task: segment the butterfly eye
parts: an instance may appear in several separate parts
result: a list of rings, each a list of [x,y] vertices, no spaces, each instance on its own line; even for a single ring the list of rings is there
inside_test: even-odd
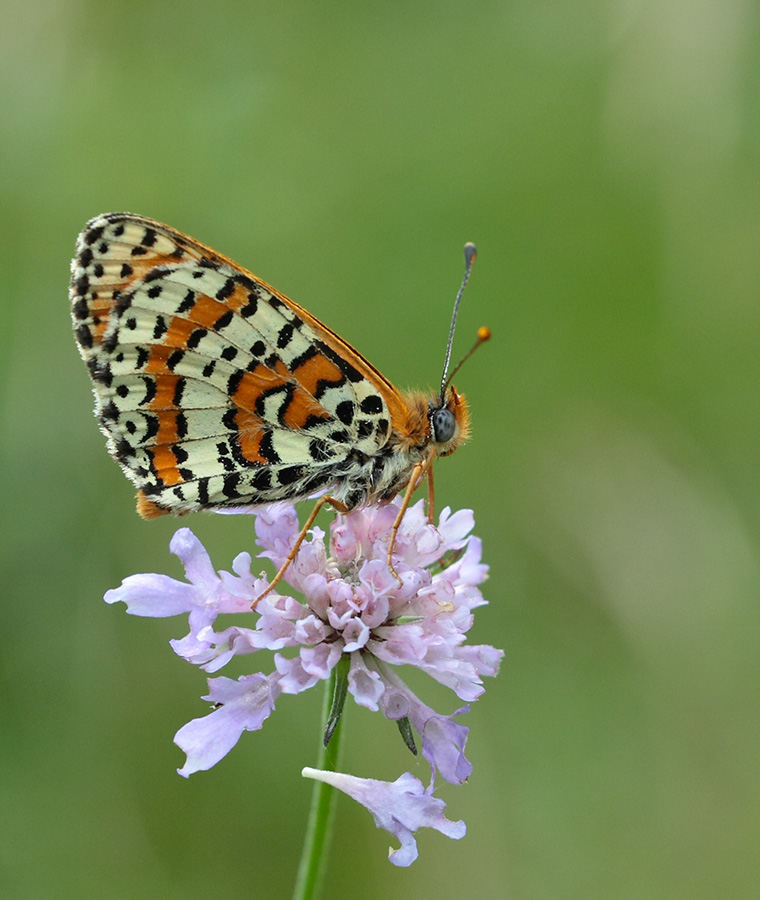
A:
[[[445,407],[435,411],[431,417],[431,425],[433,433],[433,438],[436,443],[447,443],[453,438],[456,431],[456,420],[454,415],[450,409]]]

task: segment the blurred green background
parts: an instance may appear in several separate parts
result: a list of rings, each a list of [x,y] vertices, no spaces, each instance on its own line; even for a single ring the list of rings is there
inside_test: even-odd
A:
[[[238,260],[340,331],[400,387],[436,385],[465,241],[476,241],[480,255],[463,305],[454,356],[461,355],[482,323],[495,335],[456,379],[473,406],[473,441],[436,468],[439,503],[473,507],[492,573],[471,638],[507,649],[502,671],[468,718],[474,775],[466,786],[442,790],[451,819],[465,818],[469,832],[459,843],[423,831],[418,862],[398,871],[384,860],[389,839],[353,801],[341,797],[326,897],[507,897],[515,900],[756,898],[760,889],[759,814],[760,358],[760,104],[758,7],[740,2],[450,2],[202,3],[5,0],[0,33],[0,212],[4,631],[1,662],[0,891],[7,898],[281,898],[292,890],[311,787],[298,773],[316,760],[320,696],[283,697],[261,733],[247,735],[215,770],[183,780],[174,772],[184,759],[171,740],[180,725],[204,712],[205,675],[175,657],[166,642],[185,633],[184,620],[140,620],[102,603],[102,594],[133,571],[181,572],[167,545],[177,521],[143,522],[91,416],[90,387],[71,335],[66,290],[75,237],[87,218],[125,208],[165,221]],[[391,780],[407,769],[425,777],[381,716],[349,708],[345,770]],[[222,569],[251,544],[250,521],[199,514],[188,521]],[[425,699],[448,713],[453,699],[430,683],[414,682]]]

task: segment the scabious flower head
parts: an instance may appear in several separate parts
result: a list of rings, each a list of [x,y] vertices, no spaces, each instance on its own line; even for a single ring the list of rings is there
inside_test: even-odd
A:
[[[235,657],[274,650],[273,670],[230,679],[222,676],[209,679],[208,699],[216,709],[180,728],[174,740],[187,754],[182,776],[212,767],[235,745],[243,732],[260,729],[282,694],[298,694],[327,678],[341,659],[349,658],[347,688],[357,703],[414,729],[422,739],[422,754],[431,766],[431,792],[436,772],[453,784],[466,780],[473,768],[464,755],[468,729],[455,721],[483,691],[482,677],[496,675],[502,652],[488,645],[466,645],[474,610],[486,602],[478,587],[487,576],[487,567],[481,563],[481,542],[471,534],[474,522],[471,511],[443,511],[436,527],[427,523],[422,501],[406,510],[393,548],[397,579],[386,564],[390,534],[401,500],[366,508],[335,518],[326,547],[324,531],[314,526],[282,579],[301,594],[303,599],[274,590],[264,595],[253,612],[250,607],[268,586],[268,576],[251,574],[251,556],[244,551],[233,560],[232,572],[214,571],[206,550],[187,527],[176,532],[170,547],[184,565],[187,583],[156,574],[133,575],[104,597],[108,603],[124,601],[130,614],[150,616],[189,615],[189,634],[171,644],[178,655],[214,674]],[[256,534],[261,554],[278,568],[284,563],[300,531],[293,505],[275,504],[256,510]],[[446,716],[425,705],[403,681],[398,671],[404,666],[416,667],[452,690],[464,704]],[[216,631],[219,616],[249,611],[253,621],[250,627],[235,624]]]

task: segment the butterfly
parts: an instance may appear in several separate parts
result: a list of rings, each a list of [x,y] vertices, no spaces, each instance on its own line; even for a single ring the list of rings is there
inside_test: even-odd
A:
[[[77,344],[92,381],[96,414],[109,451],[137,490],[137,510],[142,517],[303,499],[323,492],[290,558],[290,562],[324,501],[342,512],[388,500],[405,490],[405,502],[392,534],[388,559],[392,572],[392,543],[412,492],[427,474],[435,457],[450,455],[469,435],[469,414],[465,399],[446,376],[457,309],[475,257],[475,246],[466,245],[466,273],[456,301],[440,392],[428,397],[419,391],[402,392],[341,337],[293,301],[233,261],[188,236],[154,220],[129,213],[107,213],[91,219],[79,236],[71,269],[71,313]],[[477,346],[488,337],[487,329],[479,330]]]

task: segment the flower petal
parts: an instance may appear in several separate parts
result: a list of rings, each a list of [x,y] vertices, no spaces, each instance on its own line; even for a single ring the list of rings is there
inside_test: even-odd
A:
[[[351,664],[348,679],[348,690],[353,695],[356,702],[374,711],[378,711],[378,702],[385,690],[385,686],[378,672],[370,669],[365,662],[362,654],[356,653],[351,655]]]
[[[427,792],[421,782],[409,773],[404,773],[393,783],[361,778],[341,773],[317,770],[307,767],[302,770],[302,776],[322,781],[339,789],[366,807],[372,815],[377,826],[386,830],[400,841],[402,847],[389,853],[389,861],[397,866],[406,867],[412,864],[419,854],[413,833],[423,827],[432,828],[453,839],[460,839],[466,834],[466,824],[462,821],[452,822],[444,817],[446,803]]]
[[[179,528],[170,541],[170,551],[180,559],[184,567],[188,580],[195,584],[201,585],[208,584],[215,584],[217,577],[208,553],[200,541],[189,528]]]
[[[257,542],[266,552],[260,555],[270,558],[278,565],[286,558],[300,530],[297,513],[293,504],[283,503],[274,503],[257,509],[255,519],[255,529]],[[280,563],[276,562],[279,558]]]
[[[449,716],[431,715],[425,722],[422,729],[423,746],[422,754],[429,762],[433,771],[438,770],[445,780],[451,783],[465,783],[474,768],[464,754],[464,750],[469,732],[468,728],[453,721],[453,717],[469,711],[469,706],[464,706]]]
[[[448,549],[455,549],[462,546],[464,541],[474,527],[474,517],[472,509],[463,509],[451,514],[451,508],[447,507],[442,510],[439,520],[438,529]]]
[[[234,680],[224,677],[209,680],[210,694],[203,698],[221,706],[208,715],[191,721],[181,728],[175,736],[174,741],[187,755],[186,764],[177,772],[186,777],[195,772],[211,768],[235,746],[243,731],[259,730],[274,708],[279,689],[276,676],[268,676],[259,673]]]
[[[297,694],[311,688],[320,680],[321,676],[307,671],[300,656],[289,659],[276,652],[274,659],[275,664],[279,677],[279,685],[283,693],[290,694]]]
[[[466,726],[453,722],[453,717],[470,711],[468,706],[462,707],[449,716],[440,715],[421,701],[397,674],[386,665],[378,664],[378,668],[387,688],[380,707],[389,719],[397,719],[406,715],[415,729],[422,736],[422,754],[429,762],[433,779],[437,770],[447,782],[458,784],[466,781],[474,768],[465,755],[465,751],[469,730]]]
[[[370,628],[363,622],[361,618],[356,617],[347,622],[342,632],[345,643],[345,652],[352,653],[361,649],[367,644],[370,636]]]
[[[195,588],[165,575],[144,573],[132,575],[124,579],[120,587],[106,591],[104,598],[106,603],[124,602],[127,606],[127,612],[132,615],[151,617],[166,617],[188,612],[196,606],[197,597]]]
[[[343,649],[342,643],[339,641],[331,644],[321,643],[313,647],[303,647],[299,653],[302,667],[305,672],[322,680],[326,679],[341,657]]]

